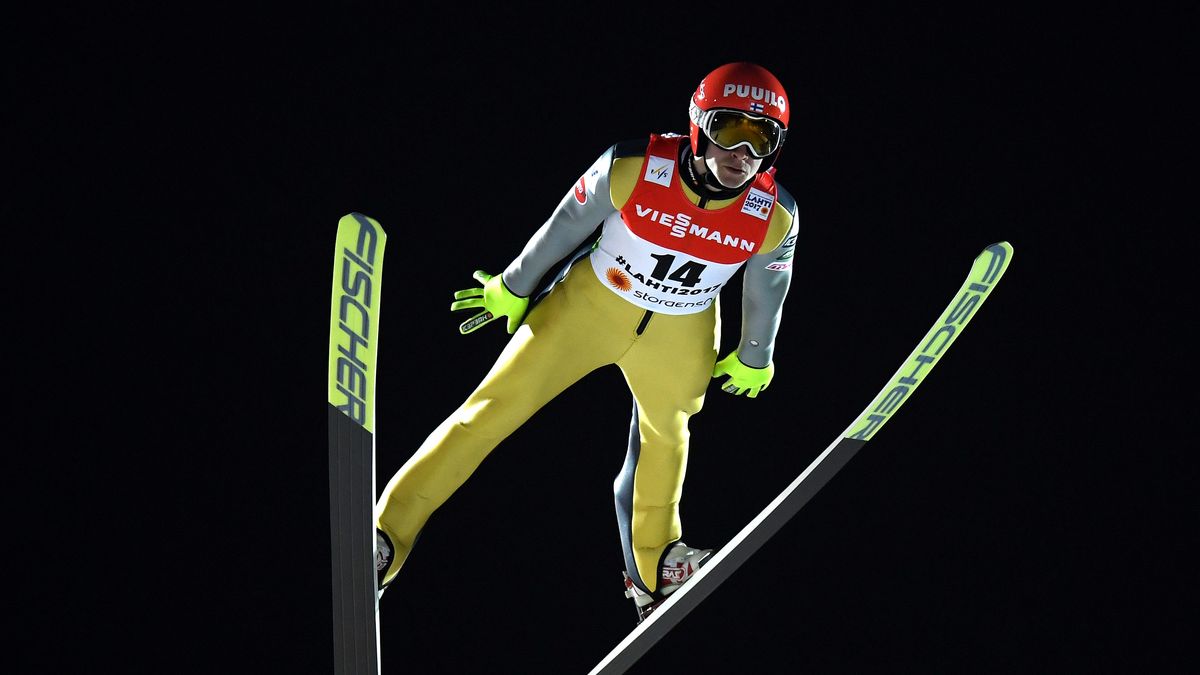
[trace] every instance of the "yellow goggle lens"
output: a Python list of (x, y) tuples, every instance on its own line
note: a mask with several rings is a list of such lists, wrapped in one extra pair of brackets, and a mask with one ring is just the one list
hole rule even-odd
[(771, 119), (750, 117), (742, 113), (730, 111), (719, 111), (712, 116), (705, 133), (715, 144), (724, 149), (731, 150), (741, 145), (747, 145), (751, 153), (758, 158), (763, 158), (771, 154), (778, 146), (780, 135), (780, 127)]

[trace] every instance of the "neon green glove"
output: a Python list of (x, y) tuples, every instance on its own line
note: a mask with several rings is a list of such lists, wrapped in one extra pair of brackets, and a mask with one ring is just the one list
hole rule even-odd
[(714, 379), (723, 375), (730, 376), (721, 387), (723, 391), (736, 395), (746, 394), (749, 398), (756, 398), (758, 393), (766, 389), (773, 378), (774, 370), (773, 361), (763, 368), (755, 368), (744, 364), (738, 359), (736, 350), (715, 364), (713, 375)]
[(452, 311), (482, 307), (484, 311), (472, 317), (459, 326), (460, 333), (467, 334), (502, 316), (508, 316), (507, 328), (508, 334), (513, 334), (522, 321), (529, 304), (529, 298), (516, 296), (504, 285), (500, 275), (492, 276), (481, 270), (476, 270), (473, 275), (474, 279), (485, 285), (481, 288), (474, 288), (457, 291), (454, 296), (456, 300), (451, 306)]

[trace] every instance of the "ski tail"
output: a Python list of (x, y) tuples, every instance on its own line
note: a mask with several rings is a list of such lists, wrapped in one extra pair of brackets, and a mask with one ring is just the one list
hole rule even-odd
[(883, 389), (844, 432), (811, 463), (793, 482), (698, 571), (695, 575), (642, 622), (591, 671), (589, 675), (617, 675), (626, 671), (781, 528), (792, 517), (889, 421), (941, 358), (1000, 280), (1012, 259), (1013, 247), (1004, 241), (987, 246), (975, 259), (967, 279), (944, 312)]
[(378, 675), (380, 665), (376, 583), (374, 510), (376, 482), (374, 456), (376, 365), (379, 335), (380, 290), (386, 233), (377, 221), (356, 212), (339, 219), (334, 256), (328, 371), (329, 484), (333, 618), (333, 668), (335, 675)]

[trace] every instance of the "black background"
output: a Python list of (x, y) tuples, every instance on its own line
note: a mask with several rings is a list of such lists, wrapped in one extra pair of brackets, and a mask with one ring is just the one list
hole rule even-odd
[[(1016, 248), (1012, 267), (960, 340), (896, 418), (794, 519), (630, 672), (1036, 672), (1179, 668), (1191, 578), (1181, 557), (1197, 523), (1185, 422), (1161, 395), (1182, 385), (1186, 351), (1160, 339), (1153, 317), (1174, 302), (1166, 275), (1186, 252), (1185, 219), (1169, 202), (1187, 184), (1175, 170), (1182, 19), (1108, 5), (1074, 14), (1006, 8), (967, 11), (724, 6), (629, 13), (607, 6), (539, 10), (535, 20), (499, 7), (277, 14), (178, 8), (156, 14), (62, 11), (21, 27), (11, 52), (14, 178), (5, 212), (14, 237), (14, 390), (32, 420), (9, 475), (18, 591), (20, 672), (330, 672), (325, 386), (332, 245), (338, 217), (359, 210), (387, 228), (377, 412), (379, 487), (479, 381), (508, 337), (497, 325), (463, 338), (447, 305), (475, 269), (502, 270), (583, 171), (611, 142), (686, 128), (686, 102), (703, 74), (728, 60), (753, 60), (773, 70), (791, 94), (792, 126), (777, 175), (798, 201), (801, 231), (770, 391), (755, 401), (712, 392), (696, 419), (682, 510), (686, 542), (717, 547), (732, 537), (824, 449), (874, 396), (945, 307), (983, 246), (1005, 239)], [(617, 370), (598, 371), (552, 402), (502, 445), (436, 515), (382, 607), (383, 662), (388, 673), (586, 673), (635, 625), (624, 590), (610, 485), (622, 463), (631, 401)], [(724, 296), (724, 349), (737, 342), (737, 283)]]

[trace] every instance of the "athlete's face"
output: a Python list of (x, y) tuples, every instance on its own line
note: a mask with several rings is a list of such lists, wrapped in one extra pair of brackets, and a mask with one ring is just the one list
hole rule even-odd
[(728, 188), (734, 188), (742, 186), (756, 175), (763, 160), (753, 157), (745, 146), (741, 146), (732, 150), (725, 150), (718, 147), (713, 143), (709, 143), (705, 153), (705, 167), (712, 173), (719, 183)]

